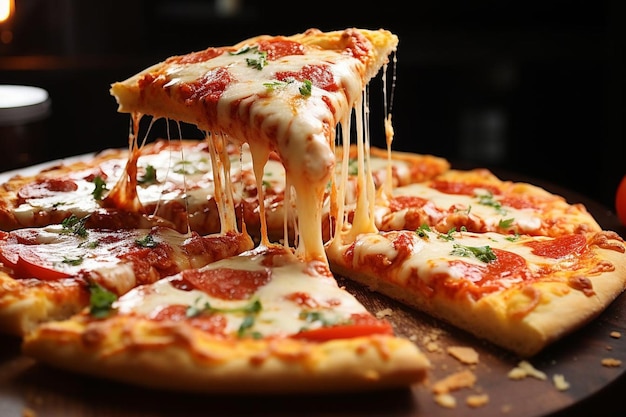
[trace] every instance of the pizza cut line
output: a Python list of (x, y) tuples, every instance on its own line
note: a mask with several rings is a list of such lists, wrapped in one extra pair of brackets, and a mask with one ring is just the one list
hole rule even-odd
[[(6, 255), (4, 271), (8, 283), (32, 282), (45, 287), (69, 282), (83, 297), (72, 312), (60, 312), (23, 332), (23, 352), (43, 362), (80, 372), (150, 387), (206, 392), (312, 392), (380, 389), (426, 382), (430, 361), (414, 344), (363, 307), (334, 281), (334, 274), (344, 276), (523, 357), (529, 357), (596, 318), (626, 287), (626, 246), (621, 235), (602, 229), (582, 204), (574, 204), (531, 184), (503, 181), (484, 169), (457, 171), (443, 158), (393, 151), (391, 117), (386, 117), (387, 150), (369, 146), (367, 92), (369, 80), (384, 70), (399, 41), (390, 31), (353, 28), (334, 32), (308, 31), (290, 36), (259, 36), (228, 47), (217, 47), (169, 58), (111, 87), (121, 112), (130, 113), (133, 124), (128, 150), (103, 152), (94, 164), (62, 166), (31, 177), (14, 177), (2, 186), (0, 220), (7, 232), (0, 245)], [(172, 269), (150, 282), (131, 281), (120, 291), (111, 291), (110, 282), (97, 275), (98, 267), (49, 281), (16, 275), (24, 242), (15, 243), (22, 234), (55, 227), (80, 210), (88, 230), (138, 230), (195, 237), (211, 250), (211, 237), (235, 236), (238, 243), (214, 256), (200, 251), (201, 262)], [(204, 141), (166, 140), (139, 145), (138, 120), (144, 115), (193, 124), (206, 133)], [(100, 308), (85, 297), (85, 284), (114, 296)], [(66, 266), (58, 260), (45, 269), (59, 275)], [(72, 195), (78, 199), (74, 206), (57, 203)]]

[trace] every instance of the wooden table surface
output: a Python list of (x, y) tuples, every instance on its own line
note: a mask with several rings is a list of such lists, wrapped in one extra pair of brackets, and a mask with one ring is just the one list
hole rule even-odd
[[(519, 359), (502, 350), (477, 340), (469, 335), (346, 280), (338, 279), (372, 311), (390, 308), (394, 311), (390, 318), (400, 334), (414, 336), (416, 343), (423, 348), (424, 335), (432, 336), (440, 350), (427, 353), (433, 364), (430, 380), (435, 381), (467, 366), (459, 363), (444, 352), (446, 346), (455, 345), (472, 346), (480, 353), (480, 363), (472, 368), (477, 376), (476, 386), (452, 393), (458, 402), (454, 409), (443, 408), (434, 402), (432, 392), (424, 385), (396, 390), (356, 394), (269, 396), (217, 396), (155, 391), (70, 373), (43, 366), (20, 354), (20, 340), (14, 337), (0, 336), (0, 416), (50, 417), (55, 416), (128, 417), (193, 416), (215, 415), (224, 416), (385, 416), (390, 417), (423, 416), (537, 417), (541, 416), (564, 417), (588, 416), (601, 412), (601, 416), (626, 415), (626, 293), (622, 294), (599, 318), (584, 328), (558, 342), (530, 360), (533, 366), (548, 375), (548, 380), (529, 378), (515, 381), (508, 378), (506, 373), (518, 364)], [(620, 225), (611, 211), (566, 190), (544, 185), (549, 190), (564, 195), (571, 202), (583, 201), (605, 229), (614, 230), (626, 237), (626, 228)], [(489, 395), (489, 402), (480, 408), (471, 408), (464, 403), (467, 396), (482, 393)], [(551, 380), (553, 374), (562, 374), (571, 387), (564, 391), (557, 390)], [(605, 357), (621, 360), (621, 366), (607, 367), (600, 363)], [(617, 331), (622, 337), (610, 336)]]

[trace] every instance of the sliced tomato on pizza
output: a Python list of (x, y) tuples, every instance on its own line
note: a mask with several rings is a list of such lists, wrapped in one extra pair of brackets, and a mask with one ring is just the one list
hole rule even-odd
[[(26, 228), (0, 233), (0, 260), (3, 266), (0, 276), (0, 303), (5, 307), (0, 310), (2, 330), (9, 333), (24, 333), (37, 322), (46, 320), (46, 315), (56, 318), (77, 311), (83, 307), (90, 291), (96, 286), (117, 296), (125, 293), (136, 286), (155, 281), (189, 268), (196, 268), (226, 257), (240, 253), (253, 247), (253, 243), (249, 235), (235, 232), (202, 236), (194, 232), (182, 234), (170, 228), (156, 227), (149, 229), (85, 229), (86, 218), (68, 217), (64, 223), (40, 228)], [(64, 297), (64, 285), (71, 281), (78, 284), (84, 294), (73, 293), (74, 300), (57, 306), (55, 297)], [(48, 306), (43, 309), (34, 308), (28, 297), (39, 298), (36, 303), (44, 303)], [(35, 295), (43, 287), (50, 290), (45, 296)]]

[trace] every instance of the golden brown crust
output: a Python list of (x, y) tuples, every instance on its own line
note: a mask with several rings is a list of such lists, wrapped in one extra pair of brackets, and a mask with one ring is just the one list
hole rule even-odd
[[(376, 186), (380, 186), (385, 181), (382, 177), (385, 173), (387, 161), (391, 162), (392, 185), (395, 187), (421, 182), (432, 179), (447, 172), (450, 168), (451, 164), (447, 159), (433, 155), (399, 151), (392, 149), (388, 152), (386, 149), (370, 146), (369, 149), (370, 158), (386, 162), (384, 167), (381, 163), (380, 167), (372, 167), (373, 170), (379, 172), (374, 172)], [(355, 144), (350, 145), (349, 154), (350, 158), (356, 158), (358, 150)], [(340, 158), (343, 152), (341, 145), (336, 148), (336, 153)]]
[(18, 280), (13, 278), (4, 271), (0, 271), (0, 333), (21, 336), (32, 330), (40, 323), (52, 320), (64, 319), (79, 312), (89, 301), (89, 293), (85, 282), (77, 279), (66, 279), (55, 281), (43, 281), (35, 279), (28, 279)]
[(430, 363), (409, 340), (380, 335), (316, 343), (287, 338), (263, 339), (226, 339), (213, 336), (183, 322), (175, 323), (159, 322), (125, 316), (117, 316), (103, 321), (85, 321), (80, 319), (46, 324), (24, 338), (23, 349), (26, 354), (54, 366), (142, 386), (182, 391), (212, 393), (262, 393), (339, 392), (399, 387), (424, 381)]
[(451, 298), (443, 292), (434, 291), (428, 294), (395, 276), (376, 274), (358, 265), (347, 265), (341, 252), (336, 249), (340, 246), (330, 246), (329, 253), (331, 268), (335, 274), (349, 278), (379, 292), (453, 325), (482, 339), (488, 340), (522, 357), (531, 357), (549, 345), (590, 322), (609, 306), (626, 288), (626, 244), (615, 232), (601, 232), (593, 234), (589, 239), (593, 254), (593, 260), (587, 260), (592, 267), (570, 272), (565, 265), (562, 270), (546, 276), (540, 280), (491, 293), (477, 300), (467, 296)]
[[(192, 124), (205, 131), (232, 134), (228, 126), (222, 125), (216, 125), (216, 120), (208, 120), (201, 106), (194, 108), (184, 101), (177, 99), (173, 99), (172, 95), (162, 88), (147, 89), (141, 85), (141, 81), (146, 75), (162, 73), (169, 64), (164, 61), (147, 68), (124, 81), (113, 83), (110, 90), (111, 94), (117, 99), (119, 112), (143, 115), (148, 114), (156, 118), (163, 118), (180, 121)], [(316, 29), (310, 29), (302, 33), (280, 37), (326, 50), (342, 52), (355, 36), (364, 40), (368, 43), (362, 78), (363, 85), (367, 84), (381, 69), (388, 61), (390, 54), (397, 49), (398, 37), (385, 29), (373, 30), (350, 28), (342, 31), (323, 32)], [(262, 40), (277, 38), (272, 35), (260, 35), (240, 42), (231, 47), (235, 50)]]

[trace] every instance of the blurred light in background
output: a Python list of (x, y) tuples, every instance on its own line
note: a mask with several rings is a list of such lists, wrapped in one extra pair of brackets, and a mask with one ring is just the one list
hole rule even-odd
[(10, 44), (13, 38), (13, 34), (11, 26), (15, 7), (14, 0), (0, 0), (0, 43), (5, 44)]

